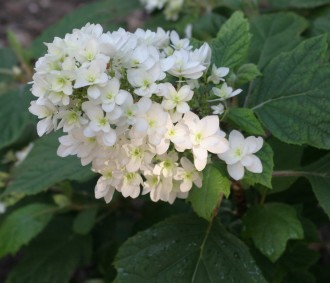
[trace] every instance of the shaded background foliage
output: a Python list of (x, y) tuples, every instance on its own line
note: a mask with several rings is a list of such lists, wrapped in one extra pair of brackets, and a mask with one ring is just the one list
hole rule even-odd
[[(22, 71), (11, 76), (0, 74), (0, 146), (1, 196), (10, 206), (5, 214), (0, 215), (0, 281), (12, 283), (117, 282), (172, 282), (174, 277), (179, 282), (217, 282), (324, 283), (330, 281), (329, 262), (330, 167), (329, 78), (330, 0), (255, 1), (234, 0), (214, 1), (216, 7), (211, 14), (189, 13), (181, 16), (178, 22), (165, 22), (161, 12), (149, 17), (141, 11), (138, 1), (105, 0), (101, 1), (20, 1), (5, 1), (0, 13), (0, 67), (11, 70), (12, 66), (19, 66)], [(83, 25), (88, 21), (100, 23), (107, 31), (123, 27), (132, 30), (138, 26), (151, 27), (161, 26), (183, 32), (187, 23), (193, 22), (193, 38), (210, 42), (214, 55), (212, 59), (217, 65), (231, 67), (234, 85), (242, 87), (247, 95), (239, 102), (248, 108), (231, 108), (224, 119), (229, 127), (238, 126), (248, 134), (267, 135), (267, 144), (259, 154), (264, 164), (263, 175), (248, 174), (243, 182), (230, 184), (221, 164), (214, 164), (205, 170), (203, 190), (192, 192), (187, 202), (179, 200), (172, 205), (151, 202), (145, 198), (131, 200), (117, 197), (108, 205), (94, 199), (93, 193), (96, 177), (87, 167), (81, 167), (76, 157), (61, 159), (56, 156), (57, 133), (37, 140), (35, 129), (35, 119), (26, 111), (32, 96), (24, 83), (30, 79), (32, 63), (46, 51), (43, 43)], [(35, 141), (32, 151), (21, 165), (15, 166), (15, 152), (27, 145), (31, 141)], [(239, 13), (233, 13), (237, 9), (245, 11), (248, 21)], [(219, 197), (222, 201), (218, 214), (213, 213), (219, 209)], [(211, 220), (210, 224), (201, 218)], [(8, 27), (12, 32), (6, 33)]]

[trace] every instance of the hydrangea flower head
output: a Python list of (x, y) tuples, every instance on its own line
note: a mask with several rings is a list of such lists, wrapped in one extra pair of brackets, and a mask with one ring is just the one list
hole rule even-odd
[[(188, 39), (181, 39), (176, 32), (166, 32), (159, 27), (156, 32), (138, 29), (133, 33), (121, 29), (117, 31), (104, 33), (100, 25), (88, 24), (80, 29), (75, 29), (62, 39), (56, 37), (53, 42), (47, 44), (48, 53), (37, 61), (31, 90), (37, 100), (31, 102), (30, 111), (40, 119), (37, 126), (37, 131), (40, 136), (56, 130), (62, 130), (64, 134), (59, 139), (60, 145), (57, 152), (59, 156), (77, 155), (83, 165), (91, 163), (93, 170), (101, 175), (95, 187), (95, 197), (110, 202), (115, 192), (119, 192), (125, 197), (135, 198), (142, 194), (149, 194), (152, 201), (165, 201), (171, 203), (177, 198), (186, 198), (193, 186), (202, 187), (202, 170), (206, 167), (210, 154), (225, 154), (231, 146), (220, 127), (219, 117), (215, 115), (202, 115), (193, 102), (202, 98), (198, 92), (199, 82), (207, 83), (207, 75), (210, 64), (211, 50), (207, 43), (197, 49), (193, 48)], [(228, 73), (227, 68), (217, 68), (213, 66), (212, 81), (224, 81), (223, 77)], [(252, 152), (249, 148), (243, 162), (247, 169), (257, 171)], [(224, 109), (210, 105), (208, 109), (209, 113), (220, 114)], [(160, 2), (149, 2), (151, 8), (161, 6)], [(224, 83), (230, 96), (236, 93)]]

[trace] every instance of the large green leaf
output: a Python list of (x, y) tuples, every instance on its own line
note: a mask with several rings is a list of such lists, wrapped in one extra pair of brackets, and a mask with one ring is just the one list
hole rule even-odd
[(80, 236), (71, 232), (70, 230), (71, 226), (62, 228), (62, 223), (58, 225), (52, 225), (51, 229), (47, 229), (28, 246), (21, 261), (14, 267), (9, 276), (8, 282), (13, 283), (68, 283), (73, 273), (78, 266), (82, 264), (86, 264), (89, 260), (91, 249), (91, 238)]
[(143, 283), (147, 283), (151, 282), (158, 283), (167, 282), (194, 283), (201, 282), (206, 283), (210, 282), (245, 283), (264, 283), (266, 282), (254, 262), (246, 246), (237, 238), (225, 230), (218, 220), (208, 224), (205, 220), (187, 215), (173, 217), (164, 221), (143, 232), (139, 233), (127, 241), (120, 249), (115, 261), (115, 265), (118, 272), (118, 282), (124, 283), (128, 282)]
[(0, 139), (0, 149), (5, 147), (9, 145), (18, 139), (22, 134), (27, 125), (31, 124), (34, 120), (33, 116), (29, 113), (28, 109), (32, 96), (30, 93), (28, 85), (23, 87), (18, 88), (2, 95), (0, 95), (0, 126), (1, 130)]
[(12, 180), (6, 189), (5, 194), (12, 193), (22, 193), (28, 195), (36, 194), (47, 189), (52, 185), (60, 181), (67, 179), (72, 180), (83, 181), (94, 176), (94, 173), (92, 173), (89, 166), (82, 166), (77, 158), (72, 156), (64, 158), (57, 156), (56, 152), (59, 145), (58, 137), (61, 135), (58, 133), (54, 133), (44, 137), (40, 140), (36, 141), (33, 148), (25, 160), (14, 170)]
[(190, 192), (187, 200), (191, 203), (194, 210), (199, 216), (209, 221), (210, 221), (214, 211), (219, 205), (223, 196), (229, 197), (230, 191), (230, 182), (228, 178), (222, 175), (220, 171), (215, 167), (209, 164), (203, 171), (203, 184), (201, 188), (194, 187), (192, 191)]
[(210, 42), (210, 44), (212, 51), (212, 61), (217, 67), (224, 66), (231, 68), (242, 65), (247, 57), (250, 43), (251, 36), (249, 32), (249, 23), (244, 17), (243, 12), (235, 12), (222, 26), (216, 38)]
[(252, 18), (251, 23), (251, 31), (252, 35), (250, 53), (249, 59), (263, 69), (269, 61), (282, 52), (292, 50), (302, 39), (300, 35), (307, 28), (308, 24), (305, 19), (293, 13), (276, 13)]
[(286, 249), (287, 241), (291, 239), (302, 239), (304, 235), (303, 229), (296, 212), (294, 208), (288, 205), (281, 203), (269, 203), (264, 205), (257, 205), (250, 208), (247, 213), (244, 219), (244, 234), (249, 237), (251, 237), (256, 247), (273, 262), (277, 261)]
[[(274, 171), (292, 170), (300, 167), (304, 148), (303, 146), (292, 145), (282, 142), (272, 136), (268, 141), (274, 152)], [(272, 179), (272, 184), (273, 190), (269, 191), (269, 193), (277, 193), (285, 190), (289, 188), (296, 180), (299, 176), (289, 176), (291, 177), (283, 176), (278, 176)]]
[(18, 209), (13, 212), (8, 216), (4, 220), (0, 227), (0, 258), (8, 254), (15, 254), (21, 247), (29, 242), (33, 238), (42, 231), (51, 219), (57, 207), (45, 204), (36, 204), (36, 203)]
[(330, 154), (328, 154), (320, 160), (310, 165), (299, 170), (293, 171), (284, 171), (283, 174), (284, 175), (304, 176), (308, 179), (312, 186), (313, 191), (320, 205), (324, 210), (330, 218)]
[(236, 125), (242, 130), (248, 133), (248, 134), (257, 135), (261, 135), (261, 136), (265, 135), (265, 132), (263, 128), (251, 109), (245, 108), (230, 108), (225, 118)]
[(52, 42), (54, 37), (62, 37), (69, 32), (76, 28), (80, 28), (90, 21), (90, 23), (101, 24), (106, 30), (110, 29), (113, 30), (121, 27), (125, 28), (127, 16), (139, 6), (139, 1), (106, 0), (98, 1), (97, 2), (85, 5), (71, 12), (51, 27), (44, 30), (42, 34), (37, 39), (32, 42), (31, 48), (31, 52), (34, 57), (38, 57), (44, 54), (47, 50), (43, 43), (46, 42)]
[(306, 40), (292, 51), (278, 56), (265, 68), (263, 77), (259, 82), (251, 98), (253, 109), (265, 125), (272, 133), (277, 138), (287, 143), (298, 144), (308, 144), (320, 148), (330, 149), (330, 98), (330, 64), (323, 64), (326, 60), (325, 55), (327, 48), (326, 38), (323, 36)]
[(311, 8), (321, 6), (326, 4), (330, 4), (330, 0), (268, 0), (269, 3), (272, 7), (277, 8)]

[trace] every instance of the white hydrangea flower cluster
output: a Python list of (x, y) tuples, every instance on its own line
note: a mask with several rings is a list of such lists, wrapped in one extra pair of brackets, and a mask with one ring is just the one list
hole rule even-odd
[(172, 20), (174, 21), (178, 19), (179, 14), (183, 7), (184, 1), (185, 0), (140, 0), (142, 4), (148, 12), (151, 12), (155, 10), (160, 10), (164, 8), (164, 13), (167, 20)]
[[(88, 24), (82, 28), (74, 30), (63, 38), (55, 38), (52, 43), (47, 44), (48, 53), (36, 62), (32, 91), (37, 100), (31, 102), (30, 111), (40, 119), (36, 127), (40, 136), (61, 128), (66, 135), (59, 138), (60, 144), (58, 151), (58, 156), (78, 155), (83, 165), (92, 163), (92, 169), (101, 174), (95, 189), (95, 198), (104, 198), (106, 202), (110, 202), (116, 190), (126, 197), (136, 198), (141, 194), (149, 194), (152, 201), (162, 200), (171, 203), (177, 198), (186, 198), (193, 185), (202, 186), (202, 172), (208, 161), (208, 153), (219, 154), (220, 159), (231, 147), (219, 125), (219, 116), (209, 115), (201, 118), (191, 111), (194, 94), (193, 87), (198, 86), (198, 80), (204, 78), (210, 65), (211, 50), (207, 43), (194, 50), (188, 39), (180, 39), (176, 32), (166, 32), (160, 28), (155, 32), (138, 29), (134, 34), (121, 29), (117, 31), (104, 33), (100, 25)], [(214, 68), (207, 81), (224, 82), (223, 77), (229, 73), (228, 68)]]

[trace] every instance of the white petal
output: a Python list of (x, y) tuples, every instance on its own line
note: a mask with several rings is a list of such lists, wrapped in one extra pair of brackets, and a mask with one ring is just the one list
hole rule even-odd
[(113, 146), (115, 144), (117, 137), (116, 133), (115, 131), (111, 129), (109, 133), (103, 134), (103, 141), (105, 145), (109, 146)]
[(189, 111), (190, 109), (189, 105), (185, 102), (182, 102), (178, 104), (176, 109), (177, 111), (177, 112), (181, 113), (185, 113)]
[(205, 167), (207, 163), (207, 159), (199, 159), (195, 158), (194, 161), (195, 166), (198, 171), (202, 171)]
[(188, 181), (185, 181), (180, 184), (180, 188), (181, 192), (186, 192), (190, 191), (190, 190), (192, 187), (192, 181), (190, 180), (186, 180)]
[(96, 86), (90, 86), (87, 90), (88, 96), (93, 99), (96, 99), (100, 96), (101, 92), (100, 94), (100, 89)]
[[(208, 145), (207, 149), (208, 151), (216, 154), (220, 154), (225, 152), (229, 149), (229, 145), (228, 141), (224, 138), (218, 136), (214, 136), (212, 137), (207, 138), (204, 140), (209, 140), (211, 141), (211, 139), (216, 141), (215, 144), (211, 145), (211, 143)], [(204, 144), (204, 141), (203, 142)]]
[(47, 118), (40, 120), (37, 125), (37, 132), (39, 136), (41, 136), (45, 134), (45, 133), (51, 129), (51, 118)]
[(215, 134), (219, 129), (219, 117), (215, 115), (212, 115), (204, 117), (201, 121), (203, 124), (203, 134), (205, 134), (205, 136), (209, 136)]
[(260, 160), (257, 156), (253, 155), (250, 155), (250, 157), (253, 161), (251, 162), (253, 163), (248, 166), (246, 166), (246, 169), (251, 172), (256, 173), (261, 173), (263, 169), (263, 168), (262, 164)]
[(244, 143), (245, 140), (243, 135), (238, 131), (237, 130), (233, 130), (229, 135), (229, 139), (230, 147), (233, 148), (242, 147)]
[(244, 169), (243, 165), (239, 162), (236, 163), (232, 165), (227, 165), (227, 169), (229, 174), (233, 179), (238, 180), (242, 179), (244, 176)]
[(110, 186), (108, 191), (106, 195), (104, 197), (106, 203), (108, 203), (112, 200), (115, 189), (114, 187)]

